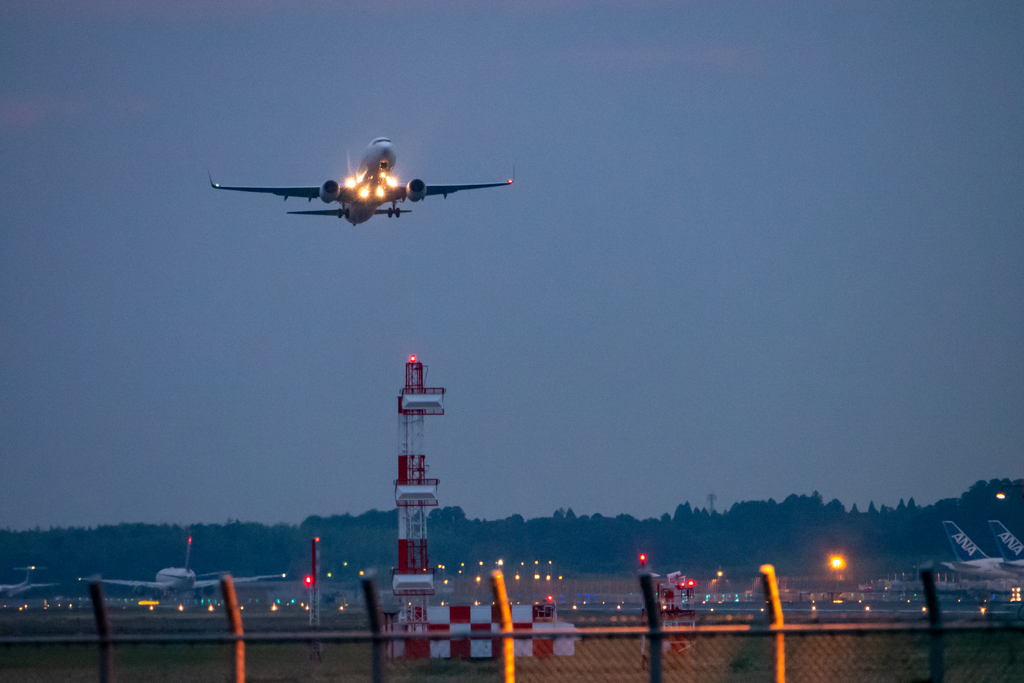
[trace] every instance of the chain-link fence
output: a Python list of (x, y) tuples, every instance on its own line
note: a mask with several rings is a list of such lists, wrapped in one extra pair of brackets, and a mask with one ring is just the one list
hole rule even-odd
[(221, 581), (229, 633), (113, 634), (100, 584), (91, 585), (97, 636), (0, 636), (0, 682), (50, 683), (98, 680), (102, 683), (145, 681), (233, 683), (341, 680), (366, 683), (451, 682), (599, 683), (684, 681), (690, 683), (786, 682), (797, 683), (891, 682), (978, 683), (1024, 680), (1024, 627), (1013, 623), (942, 625), (931, 575), (923, 573), (929, 622), (785, 625), (772, 567), (762, 567), (769, 624), (662, 626), (661, 613), (678, 618), (683, 612), (666, 611), (664, 601), (656, 600), (649, 574), (641, 577), (646, 627), (586, 628), (549, 618), (554, 610), (534, 608), (537, 624), (516, 624), (507, 600), (500, 571), (492, 577), (497, 623), (490, 622), (492, 607), (459, 608), (471, 618), (465, 623), (457, 622), (454, 608), (447, 614), (450, 623), (433, 623), (415, 628), (383, 619), (372, 578), (363, 582), (370, 631), (243, 633), (241, 612), (230, 576)]
[[(659, 680), (693, 683), (727, 683), (778, 681), (778, 638), (783, 637), (784, 666), (781, 674), (789, 683), (900, 682), (936, 680), (929, 661), (935, 638), (941, 647), (939, 676), (949, 683), (980, 683), (1024, 680), (1024, 629), (1012, 625), (927, 627), (923, 625), (870, 626), (818, 625), (770, 630), (766, 627), (668, 629), (662, 633)], [(544, 651), (514, 658), (514, 678), (523, 683), (647, 683), (655, 673), (650, 656), (656, 641), (646, 629), (580, 629), (562, 634), (562, 655)], [(374, 636), (369, 633), (305, 633), (241, 635), (245, 643), (243, 680), (264, 682), (340, 680), (373, 683)], [(114, 637), (112, 680), (121, 683), (144, 681), (221, 683), (237, 680), (234, 664), (235, 636)], [(97, 681), (99, 665), (98, 637), (32, 638), (0, 640), (0, 681), (35, 683)], [(387, 654), (391, 644), (413, 637), (388, 632), (375, 637), (384, 663), (378, 679), (387, 683), (505, 681), (500, 633), (470, 640), (492, 643), (492, 657), (394, 657)], [(519, 642), (537, 641), (537, 633), (512, 633)], [(453, 639), (447, 635), (434, 641)]]

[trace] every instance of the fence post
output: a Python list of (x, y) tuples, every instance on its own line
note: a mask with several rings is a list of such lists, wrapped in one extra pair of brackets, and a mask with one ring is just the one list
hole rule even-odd
[(99, 683), (114, 683), (115, 678), (113, 667), (113, 648), (111, 628), (105, 604), (102, 583), (98, 581), (89, 584), (90, 596), (92, 601), (97, 633), (99, 637)]
[[(765, 598), (766, 606), (769, 610), (768, 614), (769, 624), (771, 628), (783, 627), (784, 622), (774, 566), (766, 563), (760, 567)], [(775, 679), (776, 683), (785, 683), (785, 654), (784, 633), (776, 633), (775, 642), (775, 650), (776, 672)]]
[[(243, 636), (243, 627), (238, 603), (232, 577), (225, 574), (220, 580), (220, 584), (225, 604), (225, 609), (228, 621), (229, 631), (237, 636)], [(245, 683), (245, 643), (240, 637), (235, 643), (234, 670), (234, 683)]]
[[(510, 634), (513, 630), (510, 606), (508, 600), (502, 572), (498, 570), (493, 570), (491, 578), (492, 591), (494, 599), (500, 610), (502, 632)], [(514, 648), (514, 639), (510, 637), (502, 638), (503, 646), (504, 679), (505, 683), (514, 683), (515, 679)]]
[(934, 576), (930, 561), (921, 570), (921, 577), (924, 588), (927, 610), (929, 619), (930, 649), (929, 663), (931, 683), (942, 683), (944, 678), (943, 649), (940, 608), (937, 597)]
[(649, 663), (650, 671), (650, 683), (661, 683), (662, 635), (660, 621), (660, 609), (655, 598), (651, 574), (645, 571), (640, 576), (640, 580), (649, 629), (650, 649)]
[(382, 635), (382, 619), (375, 580), (371, 571), (366, 571), (362, 583), (371, 632), (373, 636), (372, 645), (372, 683), (384, 683), (384, 639)]

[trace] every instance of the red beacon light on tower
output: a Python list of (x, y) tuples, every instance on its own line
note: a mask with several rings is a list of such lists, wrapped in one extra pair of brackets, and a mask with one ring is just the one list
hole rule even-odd
[(645, 553), (640, 553), (639, 558), (641, 568), (644, 568), (646, 564), (646, 560), (647, 558)]
[(304, 579), (306, 587), (309, 588), (313, 585), (312, 584), (313, 580), (311, 575), (307, 574)]

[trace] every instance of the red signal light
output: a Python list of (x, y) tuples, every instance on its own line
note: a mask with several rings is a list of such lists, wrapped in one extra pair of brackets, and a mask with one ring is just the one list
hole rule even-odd
[(639, 557), (640, 563), (641, 563), (641, 567), (645, 567), (646, 559), (646, 554), (642, 553), (641, 553)]
[(553, 597), (552, 595), (548, 595), (547, 598), (547, 602), (550, 604), (554, 603), (553, 602)]
[(691, 579), (691, 580), (688, 581), (687, 585), (688, 587), (692, 587), (696, 585), (696, 581)]
[(307, 574), (305, 577), (305, 583), (307, 587), (311, 587), (312, 583), (312, 576)]
[(410, 355), (409, 360), (410, 363), (415, 363), (416, 361), (416, 356), (414, 355)]

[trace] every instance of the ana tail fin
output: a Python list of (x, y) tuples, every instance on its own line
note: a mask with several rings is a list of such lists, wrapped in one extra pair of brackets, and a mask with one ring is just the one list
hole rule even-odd
[(1002, 558), (1005, 562), (1020, 560), (1024, 559), (1024, 544), (1015, 537), (1000, 521), (994, 520), (989, 520), (990, 527), (995, 537), (998, 549)]
[(966, 534), (952, 521), (943, 521), (943, 526), (946, 532), (952, 547), (956, 559), (961, 562), (989, 558), (986, 554), (982, 552), (980, 548), (968, 538)]

